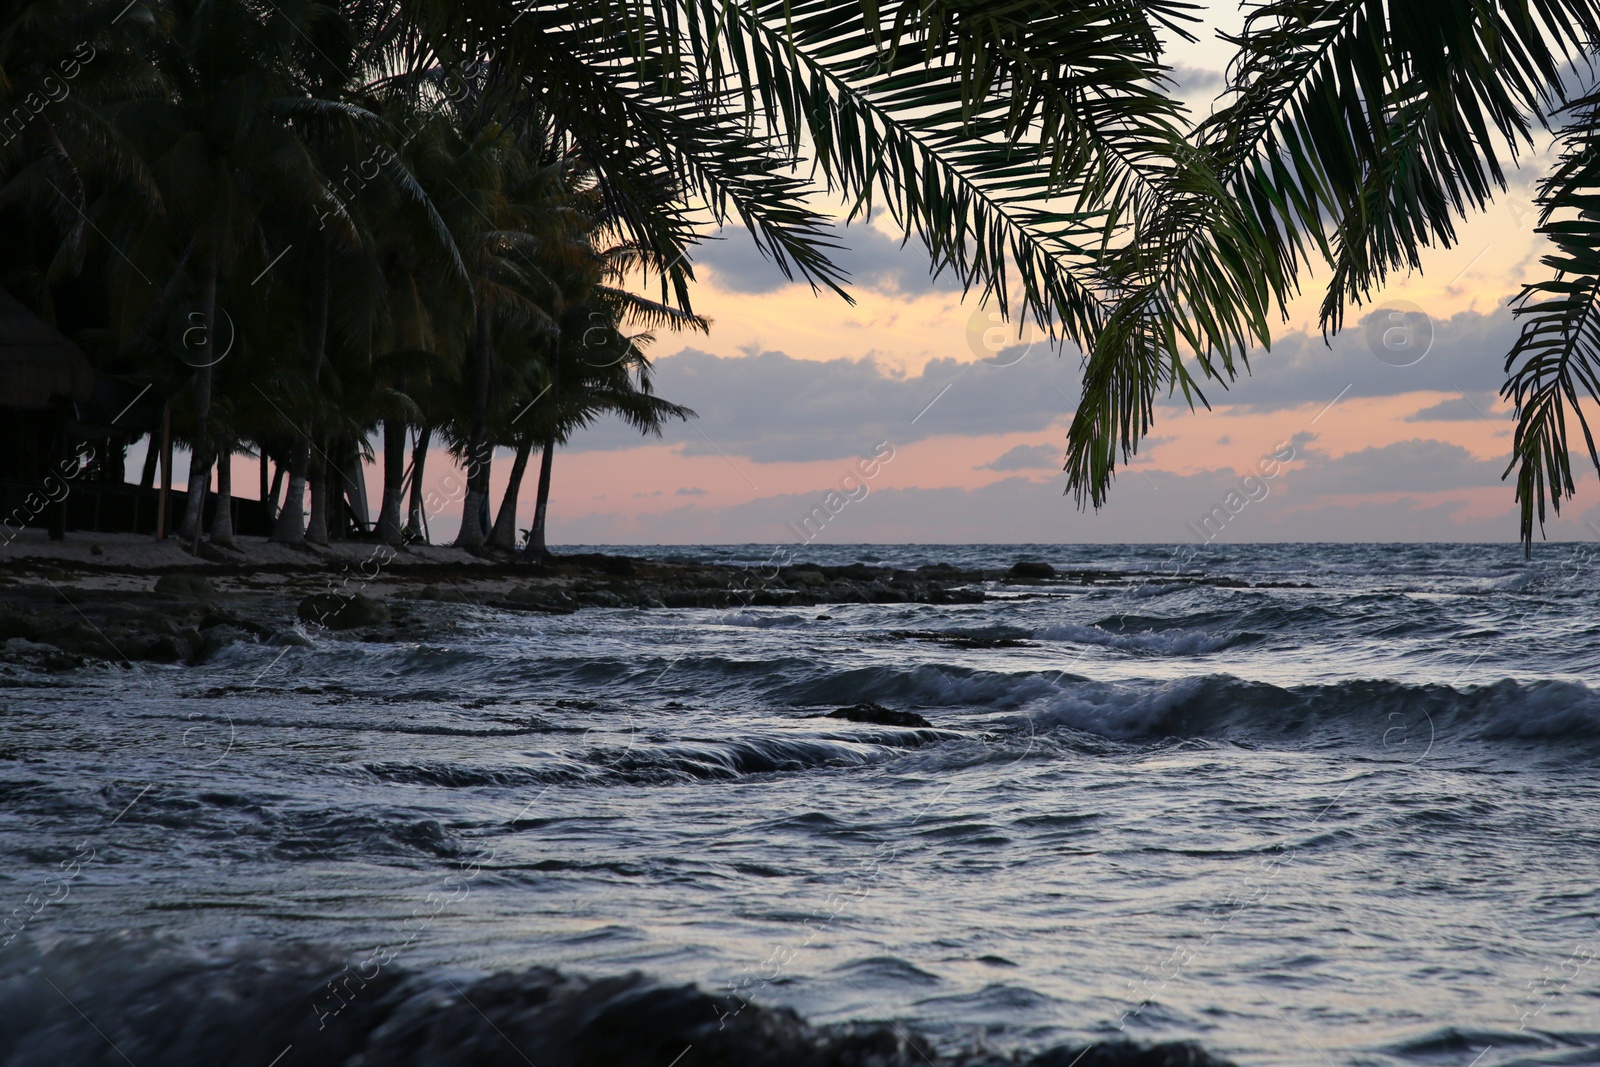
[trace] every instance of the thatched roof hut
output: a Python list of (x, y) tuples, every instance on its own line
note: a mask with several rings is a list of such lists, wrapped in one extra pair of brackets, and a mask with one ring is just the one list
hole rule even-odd
[(88, 401), (94, 389), (94, 370), (85, 355), (70, 341), (36, 316), (7, 292), (0, 288), (0, 407), (25, 410), (46, 410), (59, 400)]

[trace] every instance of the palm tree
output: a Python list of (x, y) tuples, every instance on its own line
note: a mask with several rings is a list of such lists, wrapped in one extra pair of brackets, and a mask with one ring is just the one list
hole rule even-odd
[(37, 217), (50, 219), (58, 228), (59, 239), (46, 269), (52, 281), (83, 268), (95, 230), (85, 169), (106, 169), (123, 180), (136, 181), (138, 176), (107, 124), (101, 105), (159, 86), (159, 77), (145, 52), (157, 25), (149, 13), (111, 0), (38, 0), (32, 3), (7, 5), (0, 15), (0, 164), (6, 203), (26, 200)]
[[(32, 254), (38, 292), (83, 266), (92, 241), (70, 217), (94, 218), (126, 260), (161, 267), (139, 294), (113, 257), (120, 351), (158, 349), (163, 317), (192, 300), (210, 332), (217, 302), (236, 298), (245, 248), (263, 245), (262, 204), (335, 210), (325, 277), (352, 271), (340, 257), (370, 255), (371, 229), (326, 188), (355, 145), (390, 136), (375, 116), (397, 98), (453, 131), (430, 185), (419, 162), (387, 183), (437, 205), (474, 297), (470, 326), (440, 330), (423, 350), (468, 352), (466, 403), (429, 419), (452, 426), (466, 455), (481, 456), (494, 420), (497, 340), (506, 330), (547, 329), (567, 313), (528, 266), (555, 212), (532, 208), (517, 184), (562, 159), (580, 157), (662, 305), (688, 315), (698, 203), (715, 219), (740, 221), (785, 270), (842, 293), (827, 219), (812, 206), (819, 190), (843, 197), (853, 217), (879, 205), (945, 269), (1017, 319), (1030, 318), (1087, 353), (1083, 392), (1068, 439), (1069, 486), (1085, 505), (1101, 505), (1116, 470), (1148, 430), (1157, 392), (1180, 389), (1196, 404), (1206, 380), (1231, 381), (1313, 265), (1330, 267), (1322, 323), (1330, 332), (1396, 268), (1416, 265), (1422, 247), (1454, 241), (1456, 221), (1494, 196), (1537, 123), (1562, 117), (1565, 157), (1540, 190), (1555, 279), (1529, 286), (1506, 389), (1520, 417), (1514, 460), (1525, 536), (1573, 491), (1565, 431), (1570, 413), (1600, 467), (1578, 399), (1600, 384), (1600, 331), (1590, 326), (1600, 290), (1600, 228), (1591, 197), (1600, 94), (1572, 93), (1574, 61), (1590, 57), (1600, 36), (1600, 0), (1444, 0), (1422, 9), (1385, 0), (1269, 0), (1251, 8), (1221, 105), (1197, 124), (1171, 94), (1161, 34), (1190, 32), (1182, 0), (851, 3), (840, 0), (648, 0), (286, 0), (259, 11), (251, 0), (153, 0), (127, 5), (41, 1), (27, 6), (30, 32), (0, 34), (4, 99), (16, 105), (71, 39), (120, 42), (83, 94), (22, 116), (28, 134), (0, 146), (10, 196), (58, 185), (58, 240)], [(301, 392), (315, 393), (328, 360), (373, 360), (382, 313), (346, 331), (327, 302), (329, 284), (286, 302), (307, 337)], [(201, 484), (211, 448), (211, 374), (197, 370), (185, 419)], [(487, 463), (473, 464), (468, 510), (487, 493)], [(299, 277), (315, 287), (325, 268), (302, 246)], [(146, 201), (146, 225), (99, 224)]]
[(1095, 292), (1097, 250), (1108, 227), (1122, 230), (1160, 204), (1151, 180), (1167, 172), (1181, 139), (1183, 108), (1162, 92), (1161, 29), (1184, 34), (1189, 6), (1179, 0), (1057, 2), (1032, 0), (996, 5), (949, 0), (909, 4), (822, 0), (692, 3), (649, 0), (397, 0), (419, 34), (444, 50), (489, 55), (537, 91), (555, 126), (590, 161), (607, 196), (676, 299), (688, 278), (680, 258), (694, 240), (677, 201), (664, 203), (635, 179), (646, 162), (679, 179), (721, 219), (737, 217), (781, 267), (842, 293), (843, 273), (833, 263), (826, 219), (806, 203), (818, 185), (794, 173), (804, 145), (822, 185), (862, 214), (881, 196), (899, 223), (926, 247), (937, 266), (994, 295), (1003, 310), (1033, 317), (1086, 341), (1105, 314), (1105, 297)]
[[(269, 203), (280, 211), (296, 205), (305, 215), (324, 193), (318, 167), (292, 129), (296, 114), (304, 114), (306, 103), (293, 93), (288, 71), (287, 27), (267, 19), (243, 0), (170, 0), (160, 6), (163, 32), (153, 37), (151, 47), (161, 79), (160, 91), (139, 94), (108, 109), (112, 129), (136, 154), (140, 179), (153, 193), (153, 204), (133, 242), (139, 251), (129, 261), (157, 262), (163, 255), (196, 303), (193, 332), (205, 347), (193, 373), (189, 436), (193, 446), (188, 506), (179, 532), (196, 539), (215, 443), (211, 423), (213, 388), (224, 325), (217, 317), (220, 292), (236, 282), (242, 299), (246, 285), (235, 268), (264, 246), (263, 213)], [(162, 294), (140, 291), (145, 304), (157, 304)]]
[(480, 98), (474, 98), (448, 118), (444, 136), (448, 150), (431, 161), (421, 161), (418, 179), (429, 190), (451, 234), (472, 287), (472, 317), (458, 421), (447, 429), (468, 471), (462, 523), (456, 544), (473, 550), (482, 546), (485, 534), (478, 515), (487, 508), (492, 448), (489, 438), (493, 385), (500, 367), (496, 355), (496, 336), (506, 330), (552, 333), (553, 317), (539, 297), (551, 291), (538, 262), (540, 251), (571, 224), (559, 206), (560, 167), (540, 167), (532, 155), (535, 129), (486, 121), (479, 111)]
[[(592, 299), (581, 304), (568, 316), (551, 369), (550, 389), (529, 411), (528, 441), (538, 435), (541, 456), (533, 522), (528, 535), (527, 554), (539, 562), (549, 557), (546, 534), (554, 452), (559, 445), (567, 443), (576, 430), (590, 425), (604, 414), (615, 414), (642, 433), (659, 435), (668, 419), (686, 420), (696, 416), (694, 411), (654, 395), (650, 364), (643, 350), (653, 339), (649, 334), (624, 335), (617, 327), (618, 307), (599, 292)], [(509, 511), (514, 520), (518, 479), (510, 485), (500, 514), (503, 523)], [(592, 315), (604, 314), (604, 326)], [(526, 452), (518, 451), (525, 465)]]
[(1338, 331), (1347, 305), (1364, 303), (1393, 270), (1417, 268), (1422, 248), (1454, 244), (1458, 220), (1505, 189), (1505, 166), (1532, 145), (1532, 126), (1562, 108), (1574, 119), (1561, 135), (1568, 152), (1540, 194), (1543, 220), (1559, 251), (1545, 260), (1557, 278), (1529, 286), (1519, 309), (1525, 327), (1507, 362), (1506, 396), (1515, 401), (1519, 422), (1513, 456), (1524, 541), (1531, 544), (1535, 519), (1572, 492), (1565, 427), (1565, 413), (1576, 416), (1597, 467), (1600, 461), (1576, 400), (1579, 388), (1599, 400), (1600, 336), (1591, 323), (1600, 289), (1600, 231), (1593, 194), (1600, 120), (1593, 95), (1569, 101), (1568, 85), (1600, 36), (1600, 3), (1572, 0), (1536, 4), (1443, 0), (1423, 6), (1338, 0), (1324, 5), (1276, 1), (1251, 8), (1219, 109), (1189, 132), (1186, 149), (1158, 184), (1161, 206), (1126, 244), (1102, 260), (1115, 297), (1089, 347), (1083, 392), (1068, 439), (1069, 486), (1082, 503), (1103, 504), (1119, 455), (1126, 461), (1149, 429), (1156, 392), (1180, 388), (1194, 404), (1202, 378), (1229, 383), (1255, 346), (1271, 344), (1270, 322), (1314, 264), (1331, 269), (1320, 316), (1325, 332)]
[(645, 257), (636, 245), (625, 242), (604, 249), (596, 243), (617, 235), (617, 220), (606, 213), (606, 202), (584, 168), (574, 163), (568, 175), (575, 224), (565, 232), (565, 240), (547, 249), (545, 277), (557, 296), (555, 306), (560, 309), (559, 330), (543, 353), (538, 393), (513, 416), (511, 438), (502, 442), (516, 447), (514, 464), (490, 539), (491, 546), (507, 550), (514, 548), (517, 503), (525, 470), (535, 443), (542, 450), (534, 519), (530, 532), (530, 553), (539, 560), (547, 556), (545, 537), (554, 449), (578, 429), (605, 413), (618, 414), (641, 432), (658, 434), (668, 418), (693, 418), (692, 410), (655, 398), (644, 348), (654, 339), (649, 333), (624, 335), (623, 325), (709, 331), (707, 319), (630, 292), (624, 285)]
[[(659, 271), (688, 242), (666, 201), (639, 195), (623, 163), (656, 160), (724, 218), (737, 217), (776, 260), (822, 286), (840, 287), (821, 220), (803, 201), (812, 187), (787, 168), (803, 161), (857, 213), (881, 197), (898, 223), (969, 287), (977, 286), (1012, 318), (1030, 317), (1085, 352), (1084, 386), (1067, 441), (1068, 486), (1082, 505), (1101, 506), (1117, 469), (1149, 430), (1156, 394), (1181, 390), (1191, 405), (1207, 403), (1201, 385), (1231, 382), (1313, 266), (1329, 267), (1321, 325), (1331, 333), (1396, 269), (1417, 267), (1422, 248), (1454, 242), (1457, 221), (1504, 189), (1505, 164), (1520, 159), (1535, 126), (1560, 115), (1562, 159), (1540, 188), (1541, 231), (1554, 241), (1549, 280), (1529, 285), (1517, 308), (1524, 330), (1508, 358), (1505, 390), (1519, 417), (1513, 457), (1524, 540), (1573, 490), (1566, 426), (1576, 420), (1592, 464), (1600, 461), (1579, 397), (1600, 398), (1600, 152), (1600, 85), (1573, 93), (1600, 38), (1597, 0), (1443, 0), (1423, 6), (1382, 0), (1269, 0), (1251, 5), (1219, 108), (1196, 124), (1171, 96), (1158, 32), (1188, 35), (1186, 6), (1174, 2), (849, 3), (844, 0), (712, 0), (398, 0), (419, 36), (496, 59), (539, 87), (556, 126), (593, 164), (608, 197)], [(665, 268), (664, 291), (684, 281)]]

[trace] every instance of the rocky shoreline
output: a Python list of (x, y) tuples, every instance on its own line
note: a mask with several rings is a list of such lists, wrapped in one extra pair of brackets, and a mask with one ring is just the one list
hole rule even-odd
[(554, 615), (595, 608), (672, 609), (809, 608), (868, 603), (971, 604), (998, 596), (1026, 596), (1037, 587), (1085, 588), (1110, 584), (1186, 583), (1239, 587), (1248, 583), (1196, 574), (1086, 570), (1058, 571), (1047, 563), (1022, 559), (1006, 569), (963, 569), (943, 562), (908, 570), (864, 565), (733, 566), (593, 553), (559, 556), (544, 565), (471, 557), (452, 550), (346, 546), (338, 553), (207, 553), (203, 559), (176, 552), (168, 543), (160, 555), (103, 549), (74, 557), (14, 554), (0, 558), (0, 647), (4, 660), (66, 670), (94, 660), (116, 663), (201, 663), (238, 640), (280, 645), (310, 644), (309, 634), (321, 629), (345, 631), (367, 640), (416, 640), (438, 627), (437, 602)]

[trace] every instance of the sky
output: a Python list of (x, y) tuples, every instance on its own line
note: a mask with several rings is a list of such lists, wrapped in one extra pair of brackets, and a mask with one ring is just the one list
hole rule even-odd
[[(1314, 275), (1265, 350), (1230, 388), (1208, 387), (1211, 410), (1190, 411), (1181, 401), (1159, 404), (1153, 432), (1117, 477), (1105, 508), (1084, 513), (1064, 491), (1062, 449), (1078, 391), (1079, 352), (1017, 335), (948, 279), (930, 279), (925, 254), (901, 243), (882, 217), (838, 230), (856, 304), (785, 279), (740, 229), (723, 230), (696, 255), (695, 307), (713, 321), (709, 336), (662, 335), (654, 349), (657, 391), (700, 415), (647, 439), (611, 420), (581, 434), (556, 456), (549, 528), (551, 544), (660, 544), (818, 541), (875, 542), (1514, 541), (1519, 530), (1512, 486), (1501, 480), (1511, 449), (1509, 407), (1496, 395), (1515, 333), (1508, 301), (1538, 272), (1545, 241), (1534, 234), (1533, 183), (1545, 168), (1547, 140), (1510, 177), (1510, 192), (1461, 227), (1457, 244), (1425, 253), (1421, 272), (1396, 277), (1327, 344), (1315, 323), (1324, 278)], [(1188, 100), (1203, 112), (1221, 86), (1229, 51), (1213, 33), (1238, 28), (1236, 10), (1218, 4), (1196, 44), (1174, 43), (1170, 56)], [(1552, 541), (1600, 537), (1600, 498), (1591, 469), (1580, 476), (1578, 500), (1546, 528)], [(454, 534), (458, 507), (430, 518), (435, 542)], [(427, 480), (440, 493), (448, 462), (440, 455)], [(502, 452), (495, 464), (496, 504), (510, 456)], [(533, 511), (531, 477), (519, 513), (526, 527)]]

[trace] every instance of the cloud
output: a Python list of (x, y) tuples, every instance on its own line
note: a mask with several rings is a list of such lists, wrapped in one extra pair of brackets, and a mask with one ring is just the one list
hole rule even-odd
[(1033, 471), (1060, 467), (1063, 448), (1048, 444), (1018, 445), (988, 463), (974, 468), (998, 471), (1008, 471), (1025, 470)]
[[(1517, 508), (1507, 485), (1499, 480), (1500, 461), (1474, 459), (1464, 448), (1425, 438), (1333, 457), (1309, 447), (1310, 435), (1297, 437), (1297, 459), (1272, 478), (1252, 483), (1255, 498), (1230, 515), (1217, 537), (1219, 542), (1514, 541), (1517, 535)], [(818, 540), (834, 543), (1193, 543), (1202, 520), (1240, 490), (1240, 472), (1225, 468), (1184, 474), (1147, 467), (1143, 477), (1120, 476), (1111, 505), (1098, 512), (1079, 512), (1058, 474), (1045, 480), (1017, 474), (977, 488), (939, 487), (899, 488), (876, 480), (865, 498), (852, 501), (827, 524)], [(693, 504), (646, 517), (630, 512), (559, 516), (557, 535), (567, 543), (668, 544), (703, 543), (793, 543), (796, 530), (832, 486), (820, 485), (810, 491), (768, 496), (719, 507)], [(1582, 519), (1600, 517), (1600, 507), (1583, 512), (1575, 507), (1550, 520), (1550, 540), (1588, 540)], [(1484, 513), (1484, 487), (1491, 487), (1499, 510)]]
[[(722, 358), (691, 347), (655, 362), (658, 394), (696, 409), (702, 416), (688, 424), (668, 424), (663, 438), (692, 456), (720, 453), (762, 463), (847, 458), (868, 452), (880, 440), (900, 445), (942, 435), (986, 435), (1059, 429), (1075, 408), (1081, 387), (1076, 349), (1064, 357), (1044, 345), (1003, 350), (992, 362), (965, 363), (951, 358), (931, 360), (915, 375), (900, 374), (870, 359), (803, 360), (775, 350)], [(1295, 333), (1252, 360), (1254, 374), (1224, 392), (1208, 390), (1215, 406), (1234, 405), (1245, 411), (1267, 411), (1315, 404), (1320, 409), (1339, 398), (1392, 395), (1422, 390), (1487, 398), (1499, 387), (1503, 356), (1516, 331), (1507, 314), (1499, 310), (1487, 315), (1465, 312), (1435, 324), (1432, 349), (1414, 366), (1397, 367), (1379, 360), (1366, 343), (1366, 328), (1356, 324), (1327, 349), (1320, 338)], [(589, 451), (634, 447), (641, 438), (618, 420), (608, 420), (575, 437), (572, 448)], [(1446, 401), (1407, 418), (1467, 418), (1471, 407)], [(1180, 401), (1162, 401), (1156, 425), (1187, 411)]]
[(1172, 68), (1171, 76), (1176, 83), (1180, 93), (1185, 95), (1206, 92), (1214, 93), (1221, 90), (1225, 82), (1224, 74), (1220, 71), (1177, 64)]
[[(935, 436), (1037, 432), (1059, 427), (1075, 408), (1081, 388), (1076, 348), (1064, 356), (1045, 346), (1006, 348), (991, 362), (966, 363), (948, 358), (929, 361), (917, 375), (901, 375), (871, 359), (803, 360), (775, 350), (722, 358), (691, 347), (655, 362), (658, 394), (696, 409), (702, 416), (688, 424), (669, 424), (663, 438), (693, 455), (721, 453), (761, 463), (847, 458), (868, 452), (880, 440), (902, 445)], [(1467, 311), (1435, 324), (1432, 348), (1415, 366), (1397, 367), (1379, 360), (1367, 345), (1365, 328), (1355, 323), (1327, 349), (1319, 336), (1292, 334), (1252, 359), (1253, 376), (1239, 380), (1230, 390), (1207, 389), (1212, 404), (1262, 412), (1314, 404), (1320, 409), (1337, 398), (1394, 395), (1424, 390), (1486, 398), (1499, 387), (1503, 357), (1516, 331), (1507, 312), (1482, 315)], [(618, 420), (607, 420), (575, 437), (571, 447), (587, 451), (629, 448), (641, 438)], [(1445, 402), (1411, 418), (1466, 417), (1465, 410)], [(1162, 401), (1156, 425), (1187, 411), (1181, 400)]]
[[(934, 292), (962, 292), (961, 283), (949, 270), (935, 278), (931, 276), (929, 253), (914, 239), (903, 246), (898, 240), (863, 222), (848, 226), (832, 225), (825, 236), (841, 247), (829, 257), (849, 274), (848, 288), (863, 288), (887, 294), (919, 295)], [(798, 273), (794, 279), (786, 278), (774, 261), (764, 255), (754, 239), (743, 226), (727, 226), (694, 250), (693, 261), (711, 267), (717, 288), (745, 294), (768, 294), (791, 284), (805, 284)]]
[[(1411, 422), (1444, 421), (1472, 421), (1486, 418), (1492, 421), (1495, 417), (1494, 409), (1497, 398), (1494, 394), (1482, 394), (1476, 398), (1461, 396), (1434, 404), (1404, 417), (1404, 421)], [(1502, 413), (1501, 418), (1510, 418), (1509, 413)]]
[[(655, 361), (657, 393), (699, 411), (700, 419), (667, 425), (662, 438), (688, 455), (726, 455), (737, 464), (846, 459), (867, 453), (881, 440), (900, 446), (937, 436), (1027, 433), (1043, 436), (1062, 433), (1080, 395), (1080, 363), (1076, 349), (1057, 350), (1039, 345), (1004, 350), (991, 362), (964, 362), (950, 358), (931, 360), (916, 374), (899, 373), (870, 357), (806, 360), (778, 351), (752, 349), (744, 356), (718, 356), (690, 347)], [(1367, 328), (1356, 322), (1328, 348), (1319, 335), (1292, 334), (1252, 359), (1254, 374), (1225, 391), (1207, 388), (1213, 405), (1251, 412), (1325, 406), (1356, 396), (1388, 396), (1423, 390), (1488, 399), (1500, 385), (1504, 353), (1512, 343), (1517, 328), (1500, 308), (1488, 314), (1465, 312), (1434, 324), (1432, 347), (1414, 366), (1396, 367), (1379, 359), (1367, 342)], [(608, 419), (576, 436), (570, 447), (581, 452), (634, 448), (642, 438), (619, 420)], [(1476, 417), (1468, 405), (1448, 400), (1407, 417), (1408, 422)], [(1158, 402), (1156, 428), (1188, 411), (1181, 400)], [(1020, 454), (989, 470), (1028, 470)], [(1379, 337), (1387, 321), (1378, 311)]]
[(1300, 451), (1306, 465), (1288, 476), (1297, 493), (1320, 495), (1391, 492), (1426, 492), (1502, 485), (1500, 475), (1506, 464), (1500, 460), (1476, 460), (1463, 446), (1432, 439), (1414, 439), (1385, 446), (1369, 448), (1332, 458), (1313, 450)]
[(702, 488), (696, 487), (682, 487), (677, 489), (675, 495), (682, 496), (703, 496), (708, 495), (708, 491)]
[[(958, 544), (975, 543), (1196, 543), (1193, 523), (1238, 489), (1238, 475), (1229, 469), (1181, 475), (1155, 470), (1150, 483), (1138, 478), (1121, 478), (1113, 505), (1099, 512), (1080, 512), (1055, 478), (1048, 483), (1017, 475), (975, 489), (874, 487), (866, 498), (850, 504), (822, 529), (818, 542)], [(1517, 534), (1516, 508), (1507, 492), (1501, 512), (1485, 516), (1469, 515), (1467, 497), (1439, 500), (1409, 496), (1377, 501), (1321, 498), (1312, 494), (1306, 470), (1289, 469), (1270, 482), (1266, 498), (1250, 502), (1221, 529), (1218, 542), (1514, 541)], [(800, 520), (816, 507), (824, 488), (813, 491), (770, 496), (719, 508), (687, 506), (661, 514), (605, 513), (553, 517), (553, 535), (566, 544), (795, 543)], [(1551, 540), (1587, 538), (1577, 514), (1564, 514), (1551, 522)]]
[[(1045, 430), (1073, 408), (1078, 392), (1078, 363), (1039, 344), (1010, 366), (933, 359), (916, 376), (895, 374), (871, 359), (801, 360), (773, 350), (750, 356), (721, 357), (691, 348), (656, 361), (654, 379), (657, 394), (696, 409), (702, 416), (688, 424), (670, 423), (662, 437), (692, 455), (724, 453), (760, 463), (848, 458), (869, 453), (880, 440), (900, 445), (940, 435), (982, 435)], [(641, 437), (618, 420), (608, 420), (575, 437), (571, 447), (578, 450), (609, 450), (637, 446)], [(1023, 350), (1003, 351), (995, 363), (1005, 363)]]
[[(1329, 403), (1336, 398), (1386, 396), (1422, 391), (1476, 395), (1496, 392), (1504, 379), (1503, 362), (1519, 331), (1508, 308), (1501, 307), (1488, 314), (1466, 311), (1448, 318), (1402, 323), (1419, 329), (1410, 340), (1420, 344), (1431, 321), (1432, 341), (1423, 357), (1410, 366), (1394, 366), (1401, 358), (1384, 348), (1383, 340), (1393, 306), (1381, 304), (1325, 343), (1321, 334), (1291, 333), (1277, 340), (1270, 351), (1258, 349), (1250, 355), (1249, 371), (1225, 389), (1213, 382), (1203, 383), (1204, 392), (1214, 406), (1235, 405), (1251, 410), (1275, 410), (1311, 403)], [(1188, 410), (1180, 397), (1160, 404), (1167, 411)], [(1381, 351), (1391, 362), (1378, 358)]]

